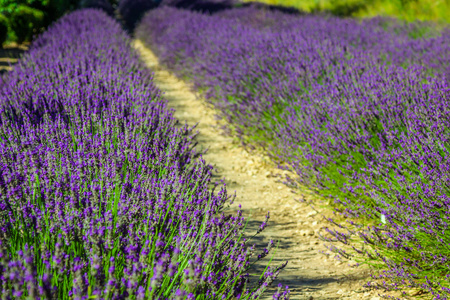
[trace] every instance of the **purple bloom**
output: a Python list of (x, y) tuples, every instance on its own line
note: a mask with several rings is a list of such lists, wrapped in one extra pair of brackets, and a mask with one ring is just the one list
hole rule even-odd
[[(244, 289), (245, 265), (236, 268), (230, 263), (230, 257), (246, 256), (247, 245), (243, 242), (239, 223), (243, 223), (240, 213), (229, 218), (222, 212), (223, 204), (230, 199), (224, 186), (218, 192), (210, 190), (211, 169), (194, 148), (192, 128), (178, 125), (160, 92), (153, 84), (151, 72), (145, 68), (130, 45), (130, 39), (118, 23), (99, 10), (87, 9), (66, 15), (33, 42), (29, 51), (5, 78), (0, 90), (0, 287), (4, 297), (61, 299), (69, 296), (80, 300), (96, 294), (97, 298), (124, 299), (136, 295), (141, 299), (195, 298), (213, 291), (220, 296)], [(201, 280), (202, 276), (212, 276), (212, 280)], [(184, 271), (190, 269), (188, 278), (184, 278)], [(224, 240), (218, 246), (216, 240)], [(229, 278), (238, 279), (229, 283)]]

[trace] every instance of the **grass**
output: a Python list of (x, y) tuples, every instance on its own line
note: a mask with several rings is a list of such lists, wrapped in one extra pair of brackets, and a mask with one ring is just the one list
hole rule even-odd
[[(259, 0), (262, 2), (270, 4), (290, 7), (294, 7), (307, 12), (315, 12), (328, 11), (336, 15), (347, 17), (357, 17), (361, 18), (379, 16), (393, 17), (410, 22), (419, 20), (422, 21), (432, 21), (450, 23), (450, 1), (448, 0), (355, 0)], [(248, 3), (253, 1), (244, 0)]]

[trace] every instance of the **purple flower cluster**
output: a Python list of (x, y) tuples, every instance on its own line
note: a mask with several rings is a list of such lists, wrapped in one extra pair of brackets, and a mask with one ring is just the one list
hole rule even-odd
[[(66, 15), (33, 42), (28, 52), (2, 82), (0, 97), (0, 293), (3, 299), (257, 299), (278, 274), (283, 266), (267, 270), (253, 288), (248, 288), (250, 261), (254, 250), (242, 236), (244, 220), (240, 211), (235, 215), (224, 213), (225, 204), (231, 199), (223, 185), (211, 190), (211, 169), (194, 149), (195, 143), (192, 129), (178, 124), (152, 81), (152, 77), (130, 45), (130, 39), (117, 22), (99, 10), (87, 9)], [(275, 299), (288, 299), (288, 290), (275, 294)]]
[(287, 180), (292, 184), (308, 184), (321, 194), (333, 198), (336, 210), (346, 219), (338, 225), (344, 232), (327, 230), (333, 237), (324, 239), (353, 245), (354, 254), (332, 246), (331, 249), (346, 257), (362, 255), (384, 270), (375, 276), (381, 280), (379, 287), (387, 289), (418, 288), (427, 291), (437, 299), (447, 299), (450, 291), (450, 214), (450, 84), (450, 30), (435, 31), (426, 24), (409, 25), (381, 18), (362, 21), (315, 15), (298, 16), (251, 8), (227, 10), (212, 16), (169, 8), (161, 8), (147, 14), (135, 34), (156, 51), (162, 62), (182, 76), (190, 78), (229, 123), (232, 131), (240, 136), (243, 142), (264, 147), (280, 165), (296, 172), (299, 178)]

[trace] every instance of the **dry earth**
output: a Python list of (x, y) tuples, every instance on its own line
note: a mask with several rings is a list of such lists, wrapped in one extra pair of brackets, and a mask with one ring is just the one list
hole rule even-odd
[(10, 43), (12, 44), (6, 45), (2, 48), (0, 48), (0, 74), (12, 70), (12, 65), (16, 63), (22, 54), (27, 50), (28, 50), (28, 44), (23, 44), (19, 45), (15, 43)]
[[(275, 175), (281, 172), (264, 155), (247, 152), (235, 139), (224, 135), (215, 117), (214, 110), (205, 103), (199, 96), (192, 92), (189, 86), (161, 66), (153, 52), (144, 46), (141, 41), (135, 40), (134, 45), (145, 63), (154, 73), (155, 84), (163, 91), (170, 106), (174, 109), (176, 118), (191, 125), (198, 124), (199, 135), (198, 140), (200, 147), (209, 149), (204, 157), (206, 161), (214, 166), (217, 180), (224, 178), (230, 192), (235, 190), (237, 194), (234, 207), (241, 203), (245, 218), (250, 218), (249, 234), (253, 234), (265, 218), (266, 212), (270, 211), (270, 225), (256, 238), (255, 243), (260, 246), (266, 246), (270, 238), (280, 242), (273, 260), (275, 265), (290, 261), (273, 286), (273, 291), (280, 281), (291, 288), (291, 299), (366, 299), (375, 300), (380, 299), (377, 292), (363, 289), (362, 285), (369, 280), (367, 269), (361, 267), (355, 268), (349, 267), (351, 263), (338, 261), (331, 256), (327, 257), (320, 252), (327, 250), (317, 236), (317, 231), (323, 226), (327, 226), (326, 221), (307, 204), (297, 201), (300, 195), (292, 193), (290, 189), (279, 181)], [(265, 265), (261, 264), (256, 267), (256, 271), (262, 271)], [(267, 293), (266, 299), (271, 299), (271, 294)]]

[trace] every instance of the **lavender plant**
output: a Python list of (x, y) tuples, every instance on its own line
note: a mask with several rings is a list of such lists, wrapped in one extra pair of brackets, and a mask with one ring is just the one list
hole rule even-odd
[(230, 130), (240, 136), (243, 142), (264, 147), (276, 162), (296, 172), (298, 178), (288, 179), (290, 184), (307, 184), (321, 194), (334, 200), (334, 207), (344, 219), (343, 223), (336, 223), (342, 230), (327, 229), (332, 238), (323, 238), (329, 241), (350, 244), (355, 251), (349, 253), (332, 245), (329, 249), (345, 257), (364, 256), (366, 261), (382, 271), (374, 273), (374, 277), (381, 279), (379, 287), (386, 289), (421, 289), (436, 299), (448, 299), (450, 284), (448, 220), (449, 201), (448, 194), (449, 121), (450, 33), (448, 28), (441, 31), (417, 32), (422, 25), (404, 25), (380, 18), (361, 21), (324, 16), (305, 15), (300, 17), (250, 8), (229, 10), (212, 16), (168, 8), (161, 8), (146, 15), (135, 34), (156, 51), (161, 61), (178, 74), (192, 80), (230, 125)]
[[(252, 262), (268, 254), (252, 258), (255, 249), (242, 237), (245, 225), (241, 210), (234, 215), (225, 213), (224, 207), (232, 198), (224, 186), (217, 185), (211, 191), (211, 168), (195, 150), (194, 131), (186, 126), (179, 126), (152, 81), (152, 77), (130, 45), (130, 40), (118, 23), (99, 10), (87, 9), (66, 15), (32, 43), (30, 50), (2, 83), (0, 95), (0, 293), (4, 299), (258, 299), (285, 265), (269, 268), (250, 289), (248, 271)], [(288, 299), (289, 290), (283, 289), (274, 295), (274, 299)]]

